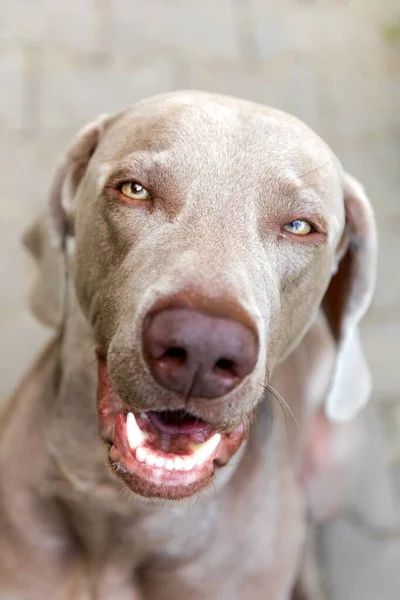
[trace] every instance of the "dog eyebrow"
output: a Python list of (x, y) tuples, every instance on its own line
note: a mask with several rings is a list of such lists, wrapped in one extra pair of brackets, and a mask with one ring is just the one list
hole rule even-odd
[(284, 202), (280, 203), (283, 218), (296, 219), (309, 219), (315, 222), (324, 234), (329, 232), (329, 223), (327, 213), (327, 208), (324, 200), (325, 194), (323, 188), (317, 189), (313, 186), (309, 184), (302, 185), (298, 179), (294, 180), (283, 179), (278, 183), (277, 197), (284, 197)]
[(288, 200), (287, 205), (288, 214), (294, 219), (309, 219), (315, 222), (316, 225), (320, 228), (321, 232), (327, 234), (329, 230), (329, 225), (326, 216), (326, 209), (317, 194), (312, 194), (312, 196), (301, 198), (297, 196)]
[(307, 180), (308, 175), (318, 170), (319, 166), (303, 174), (299, 173), (297, 169), (292, 167), (283, 168), (276, 172), (270, 170), (261, 185), (263, 194), (272, 192), (278, 197), (283, 197), (284, 201), (285, 213), (294, 213), (306, 215), (306, 213), (312, 214), (319, 213), (323, 216), (326, 212), (326, 205), (324, 198), (332, 194), (335, 190), (334, 186), (331, 186), (323, 180)]
[(159, 152), (142, 152), (138, 151), (127, 156), (111, 169), (109, 175), (105, 181), (104, 187), (111, 186), (124, 180), (134, 179), (138, 179), (142, 185), (150, 184), (157, 185), (163, 175), (165, 176), (165, 153)]

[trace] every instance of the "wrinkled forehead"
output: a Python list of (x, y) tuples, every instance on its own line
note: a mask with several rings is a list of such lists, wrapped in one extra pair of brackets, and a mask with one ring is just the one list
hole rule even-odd
[(144, 102), (129, 109), (112, 124), (104, 137), (96, 154), (96, 161), (102, 164), (104, 172), (111, 171), (139, 156), (149, 165), (162, 166), (186, 177), (205, 174), (221, 177), (229, 173), (239, 173), (253, 181), (264, 181), (273, 182), (277, 185), (289, 183), (312, 187), (316, 192), (331, 195), (340, 195), (341, 180), (339, 163), (327, 145), (308, 127), (293, 117), (272, 108), (232, 99), (216, 100), (212, 99), (191, 101), (190, 97)]

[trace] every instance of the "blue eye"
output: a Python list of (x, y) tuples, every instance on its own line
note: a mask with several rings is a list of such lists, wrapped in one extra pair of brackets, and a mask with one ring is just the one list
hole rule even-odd
[(295, 220), (285, 225), (284, 225), (283, 229), (293, 234), (302, 236), (307, 235), (314, 231), (313, 227), (308, 221), (302, 220)]

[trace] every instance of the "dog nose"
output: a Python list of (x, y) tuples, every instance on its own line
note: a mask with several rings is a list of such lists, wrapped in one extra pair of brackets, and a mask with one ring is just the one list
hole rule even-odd
[(167, 389), (188, 396), (211, 398), (221, 397), (229, 392), (253, 371), (257, 360), (258, 350), (257, 337), (251, 329), (239, 322), (228, 318), (212, 316), (189, 308), (170, 308), (161, 310), (150, 317), (145, 326), (143, 341), (145, 357), (156, 381)]

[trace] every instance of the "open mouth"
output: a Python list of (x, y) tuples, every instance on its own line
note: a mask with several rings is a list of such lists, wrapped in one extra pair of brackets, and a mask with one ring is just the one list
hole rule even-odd
[(170, 499), (181, 499), (190, 496), (209, 486), (216, 469), (224, 466), (238, 449), (247, 433), (243, 424), (230, 432), (217, 432), (207, 422), (192, 415), (183, 410), (138, 412), (126, 405), (113, 389), (110, 381), (106, 362), (100, 359), (97, 398), (101, 434), (109, 446), (109, 463), (111, 468), (133, 492), (146, 497)]

